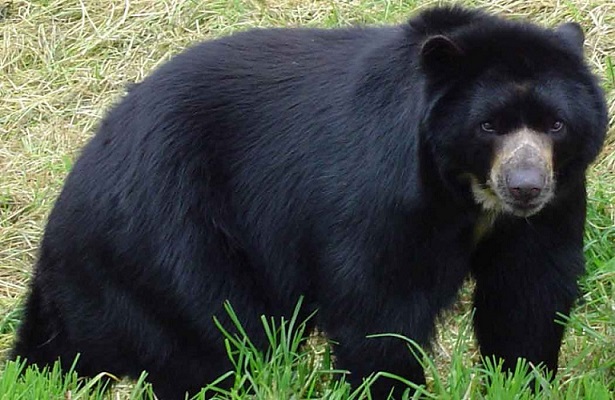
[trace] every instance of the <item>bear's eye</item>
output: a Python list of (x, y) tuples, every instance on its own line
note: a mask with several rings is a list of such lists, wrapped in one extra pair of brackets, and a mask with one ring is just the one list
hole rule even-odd
[(564, 124), (562, 121), (558, 120), (556, 120), (552, 125), (550, 128), (550, 132), (555, 133), (560, 131), (564, 128)]
[(488, 121), (486, 121), (480, 124), (480, 126), (482, 131), (488, 133), (495, 133), (496, 131), (495, 127), (492, 122)]

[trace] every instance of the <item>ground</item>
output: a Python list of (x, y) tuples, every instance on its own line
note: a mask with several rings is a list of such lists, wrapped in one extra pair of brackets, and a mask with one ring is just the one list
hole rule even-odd
[[(24, 295), (46, 216), (79, 149), (92, 134), (101, 116), (123, 94), (127, 83), (139, 81), (155, 67), (193, 42), (257, 26), (343, 26), (349, 24), (399, 22), (418, 9), (438, 3), (433, 1), (321, 0), (210, 0), (202, 2), (172, 0), (92, 1), (55, 0), (27, 2), (0, 0), (0, 35), (3, 39), (0, 54), (0, 236), (0, 360), (7, 354), (19, 316), (19, 304)], [(615, 333), (615, 120), (615, 2), (608, 0), (541, 0), (529, 2), (513, 0), (466, 1), (460, 3), (478, 6), (514, 18), (528, 18), (535, 22), (551, 26), (566, 21), (577, 21), (584, 27), (587, 38), (585, 49), (589, 62), (599, 76), (607, 93), (611, 118), (609, 137), (602, 155), (591, 169), (589, 179), (589, 205), (586, 247), (588, 274), (584, 281), (585, 296), (576, 309), (562, 348), (563, 381), (591, 376), (615, 390), (615, 351), (611, 345)], [(446, 375), (460, 338), (471, 354), (476, 355), (468, 328), (469, 302), (469, 282), (456, 309), (443, 319), (434, 356), (437, 369)]]

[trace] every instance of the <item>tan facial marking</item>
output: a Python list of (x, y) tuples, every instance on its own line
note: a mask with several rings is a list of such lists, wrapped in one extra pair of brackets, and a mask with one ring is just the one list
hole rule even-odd
[(487, 185), (481, 184), (475, 176), (468, 174), (467, 176), (470, 180), (470, 184), (473, 196), (476, 203), (482, 205), (483, 209), (496, 213), (500, 212), (502, 208), (498, 197), (488, 184)]
[(469, 174), (464, 174), (462, 178), (470, 181), (470, 185), (475, 202), (481, 205), (484, 211), (478, 218), (474, 227), (473, 236), (473, 244), (476, 245), (490, 232), (497, 217), (500, 213), (502, 209), (499, 199), (489, 186), (480, 184), (477, 178), (473, 175), (468, 173)]
[(473, 242), (475, 246), (485, 237), (487, 236), (492, 229), (495, 222), (499, 213), (495, 212), (483, 212), (478, 218), (474, 227), (473, 238)]
[(490, 173), (490, 181), (496, 182), (497, 175), (501, 169), (502, 165), (510, 161), (523, 149), (529, 148), (534, 151), (540, 154), (542, 161), (546, 162), (549, 171), (553, 171), (552, 160), (552, 143), (542, 135), (529, 129), (525, 128), (516, 132), (504, 136), (500, 146), (496, 150)]
[[(528, 216), (536, 213), (542, 209), (553, 196), (554, 179), (553, 174), (553, 148), (552, 143), (548, 136), (532, 130), (525, 128), (512, 133), (502, 136), (496, 149), (495, 154), (487, 183), (499, 200), (503, 210), (518, 216)], [(506, 176), (511, 170), (529, 168), (537, 168), (544, 172), (543, 190), (535, 202), (535, 206), (525, 210), (519, 210), (509, 192)]]
[[(554, 193), (553, 158), (553, 144), (548, 136), (529, 129), (524, 128), (517, 131), (499, 137), (495, 146), (492, 162), (487, 181), (482, 183), (473, 174), (464, 174), (462, 178), (469, 181), (473, 197), (476, 203), (483, 207), (489, 227), (498, 214), (504, 212), (523, 217), (527, 217), (540, 211), (551, 199)], [(544, 176), (544, 182), (540, 184), (542, 192), (531, 203), (519, 204), (517, 200), (510, 195), (511, 188), (508, 187), (507, 174), (528, 168), (539, 169)], [(477, 234), (479, 238), (483, 236), (485, 230), (477, 227)]]

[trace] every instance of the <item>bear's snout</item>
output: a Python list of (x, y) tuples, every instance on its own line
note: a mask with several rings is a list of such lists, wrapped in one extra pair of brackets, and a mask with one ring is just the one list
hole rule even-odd
[(537, 213), (553, 198), (553, 188), (554, 184), (552, 164), (552, 145), (544, 136), (530, 130), (525, 129), (509, 135), (504, 138), (499, 148), (497, 156), (491, 172), (491, 181), (495, 184), (494, 191), (501, 201), (503, 210), (520, 217), (527, 217)]

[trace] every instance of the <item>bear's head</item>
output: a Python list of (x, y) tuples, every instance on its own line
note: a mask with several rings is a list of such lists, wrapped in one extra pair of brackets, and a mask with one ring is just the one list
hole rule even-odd
[(603, 94), (583, 59), (583, 34), (578, 24), (568, 23), (551, 30), (524, 23), (509, 22), (477, 13), (474, 19), (451, 29), (425, 35), (419, 53), (421, 68), (426, 77), (425, 96), (428, 111), (422, 125), (421, 135), (444, 183), (456, 190), (464, 190), (472, 201), (490, 213), (527, 217), (537, 214), (573, 186), (583, 181), (586, 168), (597, 156), (602, 146), (607, 128), (606, 106)]

